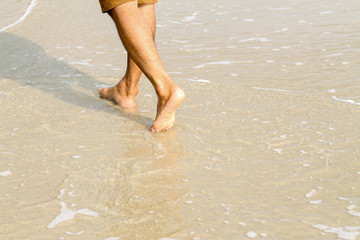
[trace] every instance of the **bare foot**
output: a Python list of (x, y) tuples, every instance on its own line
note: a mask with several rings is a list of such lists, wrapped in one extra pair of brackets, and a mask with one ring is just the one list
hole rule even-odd
[(153, 124), (150, 130), (153, 132), (156, 132), (169, 129), (170, 128), (174, 125), (175, 121), (175, 110), (178, 108), (185, 98), (185, 95), (182, 89), (176, 86), (175, 86), (170, 95), (167, 99), (163, 99), (159, 98), (158, 103), (157, 110), (157, 114)]
[(118, 87), (122, 84), (119, 83), (118, 85), (111, 87), (105, 88), (101, 88), (101, 86), (98, 90), (99, 93), (102, 98), (112, 100), (117, 104), (124, 108), (129, 109), (135, 108), (136, 106), (135, 98), (136, 94), (130, 95), (124, 94), (122, 90)]

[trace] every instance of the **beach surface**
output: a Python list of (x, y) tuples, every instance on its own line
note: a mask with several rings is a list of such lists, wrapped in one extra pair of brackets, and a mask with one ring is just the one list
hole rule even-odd
[[(101, 13), (98, 2), (89, 0), (75, 1), (21, 0), (0, 4), (0, 45), (0, 227), (1, 239), (34, 239), (175, 240), (302, 239), (360, 239), (360, 34), (360, 2), (335, 0), (303, 1), (262, 1), (189, 1), (160, 0), (156, 6), (157, 26), (156, 44), (166, 69), (173, 80), (186, 92), (187, 98), (178, 110), (176, 124), (170, 131), (153, 134), (149, 130), (156, 113), (156, 94), (146, 77), (141, 78), (136, 111), (127, 112), (109, 101), (99, 98), (97, 87), (116, 85), (126, 70), (126, 55), (110, 17)], [(12, 15), (3, 9), (15, 9)]]

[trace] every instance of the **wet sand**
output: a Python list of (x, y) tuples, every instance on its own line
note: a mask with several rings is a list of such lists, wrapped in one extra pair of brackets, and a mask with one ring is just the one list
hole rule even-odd
[(309, 1), (294, 1), (290, 4), (277, 1), (265, 4), (261, 1), (238, 3), (199, 2), (167, 0), (157, 4), (158, 21), (157, 45), (165, 65), (174, 81), (185, 90), (188, 97), (178, 111), (176, 125), (170, 131), (154, 134), (149, 131), (156, 112), (156, 96), (146, 77), (141, 79), (136, 112), (127, 112), (98, 96), (97, 86), (116, 84), (125, 69), (125, 54), (110, 18), (101, 14), (97, 1), (76, 2), (66, 1), (40, 1), (23, 22), (0, 34), (0, 122), (0, 231), (3, 239), (144, 239), (148, 240), (169, 239), (357, 239), (360, 234), (360, 205), (359, 201), (360, 175), (360, 88), (358, 71), (360, 30), (353, 21), (359, 18), (359, 5), (341, 1), (321, 1), (315, 4)]

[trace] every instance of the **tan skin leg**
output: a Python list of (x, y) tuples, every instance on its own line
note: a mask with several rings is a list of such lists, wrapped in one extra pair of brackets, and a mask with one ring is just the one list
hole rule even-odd
[[(99, 88), (98, 90), (101, 97), (115, 101), (117, 104), (126, 109), (132, 109), (136, 107), (135, 97), (137, 96), (138, 92), (138, 85), (142, 72), (141, 70), (131, 58), (128, 53), (127, 60), (127, 67), (126, 72), (122, 79), (115, 86), (107, 88)], [(153, 39), (155, 38), (156, 24), (154, 6), (153, 4), (142, 4), (137, 6), (148, 22), (152, 31)]]
[[(166, 72), (159, 57), (153, 38), (153, 32), (151, 26), (144, 13), (138, 8), (137, 1), (132, 1), (121, 5), (111, 10), (109, 13), (116, 25), (121, 39), (130, 57), (147, 77), (152, 84), (158, 97), (157, 112), (154, 122), (151, 128), (153, 132), (164, 130), (173, 127), (175, 120), (175, 111), (183, 101), (185, 97), (184, 91), (175, 85)], [(150, 11), (154, 12), (153, 4), (151, 5), (153, 9)], [(98, 89), (101, 95), (102, 90)]]

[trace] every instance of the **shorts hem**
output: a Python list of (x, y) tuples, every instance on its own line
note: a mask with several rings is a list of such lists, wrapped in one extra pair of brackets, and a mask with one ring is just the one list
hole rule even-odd
[[(114, 8), (125, 3), (130, 2), (135, 0), (99, 0), (99, 1), (101, 8), (102, 12), (105, 13)], [(138, 0), (138, 4), (154, 4), (158, 2), (158, 0)]]

